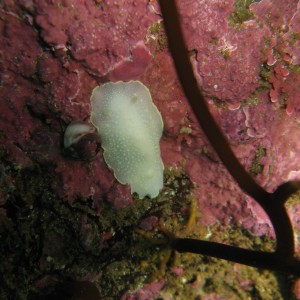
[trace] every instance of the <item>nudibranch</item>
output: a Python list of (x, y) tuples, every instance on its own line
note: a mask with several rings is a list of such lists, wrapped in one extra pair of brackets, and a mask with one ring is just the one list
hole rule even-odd
[(141, 200), (146, 196), (153, 198), (158, 195), (163, 186), (163, 174), (164, 166), (160, 154), (160, 146), (159, 144), (163, 129), (163, 121), (160, 113), (153, 102), (148, 88), (138, 81), (108, 83), (95, 87), (91, 97), (91, 122), (97, 129), (101, 139), (101, 146), (104, 151), (104, 158), (108, 166), (112, 168), (115, 177), (121, 184), (130, 184), (132, 193), (136, 192)]

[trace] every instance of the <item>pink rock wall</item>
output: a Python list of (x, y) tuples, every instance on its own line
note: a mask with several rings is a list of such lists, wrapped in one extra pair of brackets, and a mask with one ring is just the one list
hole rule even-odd
[[(182, 92), (168, 51), (156, 49), (157, 37), (151, 35), (149, 28), (160, 20), (157, 3), (153, 1), (44, 1), (3, 1), (0, 9), (1, 46), (0, 78), (1, 86), (0, 95), (2, 112), (0, 117), (1, 131), (1, 149), (7, 151), (12, 161), (21, 166), (48, 161), (55, 163), (57, 176), (55, 191), (70, 201), (78, 194), (94, 198), (94, 208), (99, 207), (102, 195), (107, 194), (116, 207), (123, 207), (132, 203), (126, 188), (120, 188), (105, 164), (101, 154), (93, 161), (88, 163), (66, 159), (61, 153), (63, 132), (67, 124), (74, 120), (88, 120), (90, 108), (89, 100), (92, 89), (97, 85), (107, 81), (139, 79), (150, 88), (154, 101), (161, 112), (165, 125), (161, 146), (163, 160), (166, 166), (174, 165), (181, 166), (195, 183), (199, 207), (203, 215), (202, 222), (206, 225), (219, 221), (229, 224), (236, 222), (258, 234), (273, 234), (270, 225), (259, 207), (240, 190), (220, 162), (196, 121)], [(299, 178), (300, 163), (299, 158), (300, 145), (298, 141), (300, 75), (299, 74), (299, 2), (291, 0), (284, 7), (281, 0), (262, 0), (249, 6), (253, 16), (238, 26), (230, 25), (229, 18), (234, 9), (234, 1), (178, 0), (182, 23), (196, 76), (203, 89), (212, 113), (227, 136), (236, 154), (247, 169), (251, 167), (258, 147), (265, 148), (265, 155), (257, 160), (263, 170), (255, 178), (268, 190), (273, 190), (281, 183), (291, 178)], [(268, 77), (263, 77), (261, 71), (263, 67), (268, 70)], [(121, 195), (125, 202), (115, 201), (115, 195)], [(254, 98), (255, 104), (245, 104)]]

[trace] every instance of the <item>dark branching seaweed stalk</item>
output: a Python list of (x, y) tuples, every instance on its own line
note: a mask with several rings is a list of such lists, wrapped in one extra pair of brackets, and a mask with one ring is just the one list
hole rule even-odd
[(271, 220), (276, 236), (276, 251), (271, 253), (259, 251), (255, 251), (213, 242), (192, 239), (180, 238), (174, 238), (171, 242), (172, 247), (179, 252), (191, 252), (215, 257), (251, 266), (286, 272), (300, 277), (300, 261), (295, 258), (295, 243), (293, 229), (285, 207), (284, 205), (290, 195), (300, 189), (300, 182), (287, 182), (278, 187), (274, 193), (269, 193), (256, 183), (254, 179), (248, 174), (235, 156), (228, 143), (226, 138), (223, 134), (211, 115), (193, 73), (187, 50), (180, 25), (179, 15), (174, 0), (159, 0), (170, 49), (182, 88), (198, 121), (218, 155), (230, 173), (242, 190), (257, 201), (265, 211)]

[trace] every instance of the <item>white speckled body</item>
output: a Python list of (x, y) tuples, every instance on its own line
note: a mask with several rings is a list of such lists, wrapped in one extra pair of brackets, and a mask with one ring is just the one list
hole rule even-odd
[(148, 195), (151, 198), (156, 197), (163, 186), (163, 171), (164, 167), (160, 155), (160, 151), (159, 142), (162, 134), (163, 126), (163, 122), (160, 114), (153, 102), (148, 88), (138, 81), (109, 83), (96, 87), (93, 91), (91, 98), (92, 111), (91, 114), (91, 121), (97, 129), (100, 135), (106, 163), (113, 169), (115, 177), (122, 184), (130, 184), (132, 193), (136, 191), (141, 199)]

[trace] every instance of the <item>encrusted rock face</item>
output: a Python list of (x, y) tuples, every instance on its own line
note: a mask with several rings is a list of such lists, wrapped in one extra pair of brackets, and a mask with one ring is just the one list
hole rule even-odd
[[(79, 1), (3, 1), (0, 5), (0, 30), (1, 34), (0, 53), (0, 149), (18, 169), (26, 166), (52, 164), (55, 177), (52, 187), (53, 192), (72, 204), (77, 197), (91, 201), (95, 214), (101, 215), (104, 199), (118, 209), (122, 209), (134, 203), (127, 188), (116, 183), (112, 174), (105, 163), (101, 152), (91, 162), (68, 159), (62, 152), (64, 130), (72, 121), (88, 121), (90, 114), (90, 99), (93, 88), (105, 82), (139, 80), (148, 87), (164, 121), (164, 131), (160, 146), (164, 165), (180, 168), (195, 184), (194, 192), (201, 215), (198, 222), (202, 225), (223, 224), (240, 224), (255, 234), (273, 236), (272, 228), (262, 209), (251, 199), (241, 192), (219, 160), (196, 121), (180, 86), (166, 42), (157, 1), (138, 0), (96, 1), (89, 0)], [(300, 6), (297, 0), (226, 1), (220, 0), (179, 0), (178, 4), (184, 32), (195, 74), (213, 115), (226, 135), (237, 156), (245, 167), (267, 190), (272, 191), (280, 184), (291, 179), (300, 179), (300, 149), (299, 136), (300, 106), (300, 57), (299, 42)], [(288, 207), (293, 221), (298, 222), (299, 205)], [(91, 156), (98, 148), (94, 146), (80, 145)], [(152, 290), (157, 293), (165, 283), (162, 279)], [(1, 208), (1, 217), (6, 215), (6, 208)], [(6, 200), (0, 199), (4, 206)]]
[[(90, 98), (92, 89), (101, 82), (111, 80), (126, 80), (135, 79), (145, 71), (151, 60), (150, 48), (145, 45), (149, 27), (159, 19), (145, 1), (107, 1), (98, 3), (93, 1), (63, 1), (58, 3), (50, 1), (20, 2), (13, 5), (9, 2), (3, 4), (1, 11), (1, 30), (2, 34), (1, 55), (1, 91), (2, 111), (1, 124), (4, 149), (8, 151), (12, 159), (21, 165), (30, 164), (30, 160), (53, 160), (57, 166), (57, 172), (63, 182), (57, 185), (58, 192), (70, 200), (77, 194), (87, 197), (92, 195), (105, 193), (112, 182), (113, 177), (105, 166), (101, 172), (101, 158), (94, 164), (87, 165), (65, 159), (61, 154), (63, 131), (70, 122), (76, 120), (88, 120), (90, 112)], [(98, 174), (96, 178), (87, 175), (90, 169)], [(81, 186), (77, 185), (79, 178), (85, 178), (85, 184)]]
[[(97, 3), (97, 1), (64, 1), (57, 3), (54, 1), (36, 1), (34, 7), (36, 24), (40, 27), (40, 34), (43, 41), (53, 48), (54, 54), (60, 57), (68, 53), (90, 74), (100, 78), (102, 78), (109, 74), (111, 70), (115, 69), (117, 63), (121, 63), (126, 58), (136, 60), (136, 68), (139, 68), (139, 64), (146, 64), (138, 56), (147, 51), (141, 46), (137, 47), (138, 41), (144, 40), (147, 30), (157, 18), (150, 10), (147, 1), (101, 1)], [(145, 61), (149, 61), (148, 57)], [(134, 74), (137, 76), (141, 74)]]
[(265, 40), (270, 31), (265, 27), (260, 27), (260, 24), (254, 21), (244, 22), (243, 26), (238, 29), (229, 25), (229, 17), (234, 9), (234, 1), (214, 1), (213, 3), (203, 0), (201, 1), (194, 1), (180, 2), (180, 8), (182, 16), (182, 22), (189, 50), (196, 49), (198, 54), (193, 57), (193, 62), (195, 66), (195, 71), (198, 76), (204, 91), (207, 96), (218, 101), (225, 101), (229, 106), (229, 108), (235, 109), (239, 107), (242, 101), (247, 99), (251, 93), (255, 91), (259, 85), (259, 74), (260, 64), (263, 59), (262, 54), (260, 50), (264, 47)]

